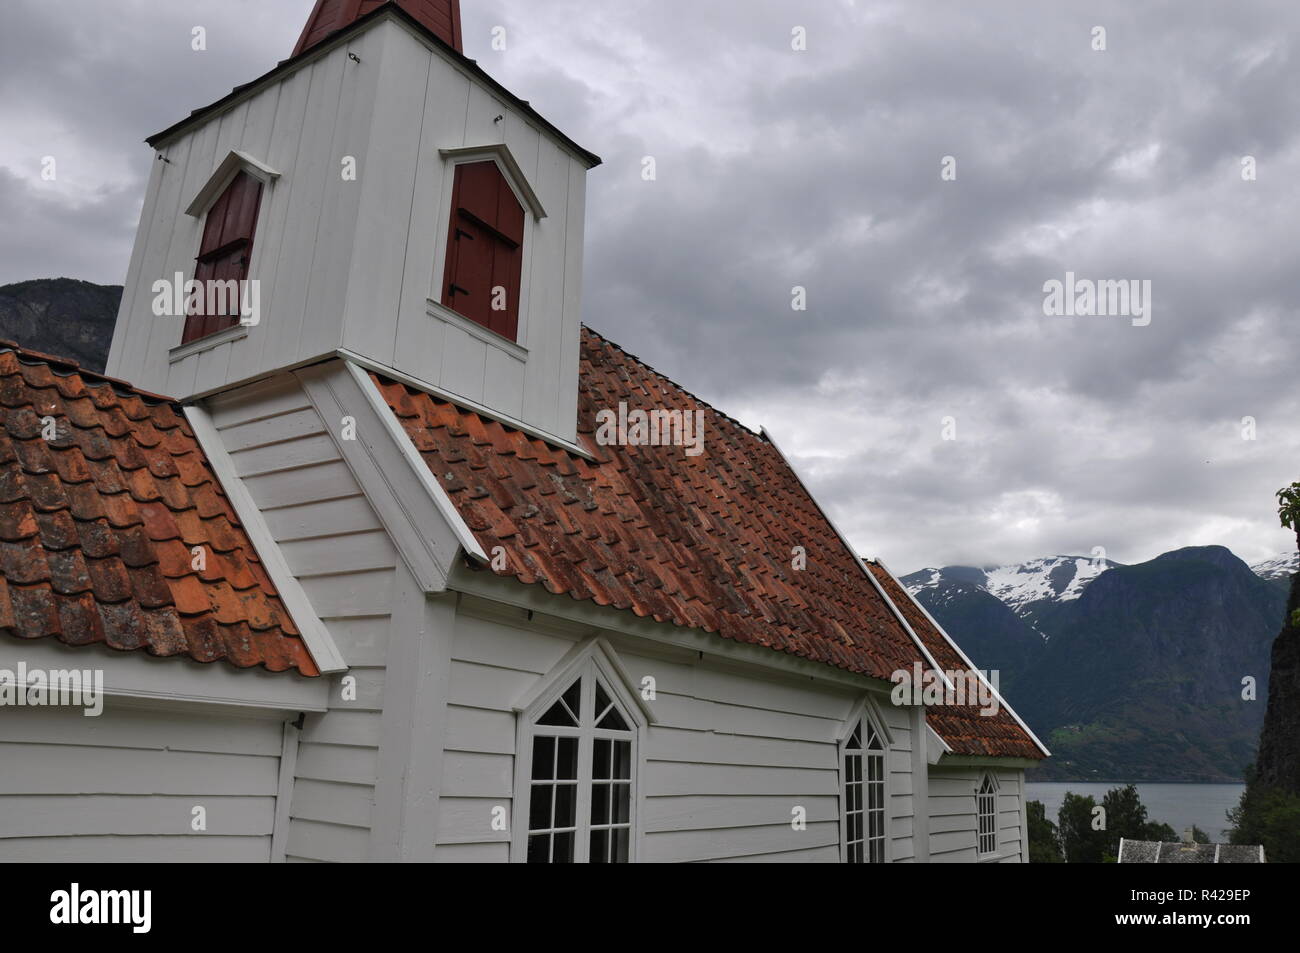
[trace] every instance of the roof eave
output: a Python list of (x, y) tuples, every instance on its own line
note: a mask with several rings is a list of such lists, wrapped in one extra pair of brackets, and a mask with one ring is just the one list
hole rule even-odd
[(492, 77), (475, 61), (453, 47), (413, 16), (395, 4), (384, 4), (304, 51), (279, 63), (271, 70), (250, 82), (237, 87), (224, 97), (192, 112), (189, 116), (146, 138), (145, 142), (155, 150), (194, 124), (253, 93), (304, 63), (328, 53), (356, 34), (382, 19), (395, 19), (403, 22), (455, 63), (486, 84), (557, 139), (592, 168), (603, 164), (601, 157), (581, 146), (547, 120), (527, 101), (517, 96)]
[(1052, 756), (1049, 750), (988, 680), (982, 671), (977, 668), (956, 642), (938, 621), (915, 596), (903, 585), (899, 579), (880, 558), (877, 557), (871, 561), (885, 572), (968, 667), (970, 671), (974, 671), (980, 679), (993, 694), (1001, 705), (1024, 732), (1046, 759)]

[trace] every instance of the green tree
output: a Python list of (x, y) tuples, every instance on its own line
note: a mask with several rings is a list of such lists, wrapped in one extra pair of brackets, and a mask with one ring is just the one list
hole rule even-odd
[[(1262, 844), (1269, 862), (1300, 862), (1300, 573), (1292, 576), (1286, 617), (1271, 650), (1268, 701), (1258, 749), (1257, 763), (1246, 771), (1247, 786), (1237, 807), (1227, 814), (1232, 827), (1230, 838), (1233, 844)], [(1283, 527), (1295, 531), (1300, 549), (1300, 481), (1277, 491), (1279, 521)]]
[[(1277, 491), (1278, 505), (1278, 514), (1282, 526), (1293, 531), (1297, 537), (1297, 548), (1300, 549), (1300, 482), (1293, 482), (1291, 485)], [(1300, 628), (1300, 609), (1291, 605), (1287, 621), (1290, 627)]]
[[(1167, 824), (1149, 820), (1147, 808), (1143, 805), (1136, 787), (1131, 784), (1109, 790), (1104, 797), (1101, 806), (1103, 813), (1099, 821), (1095, 820), (1097, 804), (1093, 798), (1067, 793), (1058, 816), (1059, 826), (1059, 840), (1068, 863), (1109, 863), (1118, 860), (1120, 839), (1150, 841), (1178, 841), (1180, 836)], [(1033, 850), (1033, 841), (1031, 833), (1031, 858)], [(1102, 824), (1101, 829), (1095, 829), (1098, 823)]]
[(1030, 800), (1026, 805), (1029, 845), (1029, 863), (1062, 863), (1064, 860), (1061, 853), (1060, 838), (1056, 825), (1046, 818), (1045, 807), (1042, 802)]
[(1060, 843), (1067, 863), (1103, 863), (1107, 842), (1107, 831), (1094, 829), (1097, 804), (1092, 796), (1082, 796), (1067, 792), (1058, 814)]
[(1230, 843), (1242, 845), (1263, 845), (1267, 862), (1284, 863), (1300, 863), (1300, 796), (1280, 789), (1259, 784), (1252, 768), (1247, 774), (1247, 786), (1238, 805), (1227, 813), (1227, 819), (1232, 826), (1229, 832)]
[(1148, 811), (1141, 801), (1136, 787), (1131, 784), (1124, 787), (1111, 789), (1102, 800), (1106, 818), (1106, 854), (1118, 858), (1120, 839), (1142, 840), (1153, 839), (1147, 835), (1152, 827), (1148, 822)]
[[(1143, 828), (1140, 836), (1135, 839), (1150, 841), (1175, 842), (1181, 840), (1180, 835), (1169, 824), (1158, 822), (1149, 822)], [(1200, 842), (1209, 842), (1205, 840)]]

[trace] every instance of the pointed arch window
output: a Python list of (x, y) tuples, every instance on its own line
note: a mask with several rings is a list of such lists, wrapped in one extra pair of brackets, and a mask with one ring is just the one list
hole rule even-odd
[(544, 696), (525, 717), (520, 760), (527, 762), (526, 789), (516, 793), (526, 800), (526, 855), (528, 863), (626, 863), (632, 860), (636, 796), (637, 726), (629, 707), (612, 688), (613, 680), (590, 656), (574, 671), (568, 672), (556, 690)]
[(849, 721), (849, 730), (841, 745), (841, 766), (842, 788), (841, 797), (843, 856), (846, 863), (884, 863), (886, 859), (887, 794), (886, 771), (887, 733), (871, 715), (866, 705)]
[(991, 854), (997, 852), (997, 810), (998, 784), (991, 772), (986, 772), (983, 776), (976, 795), (978, 824), (978, 853), (983, 854)]

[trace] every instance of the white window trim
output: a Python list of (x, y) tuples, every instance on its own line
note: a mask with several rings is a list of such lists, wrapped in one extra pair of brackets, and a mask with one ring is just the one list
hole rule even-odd
[(440, 149), (439, 153), (444, 161), (443, 197), (435, 248), (430, 292), (427, 298), (428, 302), (445, 309), (442, 303), (452, 210), (451, 203), (457, 166), (487, 161), (494, 162), (526, 211), (524, 222), (523, 253), (521, 267), (518, 320), (514, 342), (526, 356), (529, 325), (529, 311), (534, 229), (547, 215), (534, 190), (507, 146), (503, 142), (476, 146)]
[[(254, 226), (253, 256), (249, 263), (248, 274), (250, 278), (257, 273), (264, 247), (256, 238), (273, 193), (275, 184), (282, 174), (246, 152), (231, 150), (215, 170), (186, 209), (186, 215), (196, 218), (200, 245), (208, 212), (241, 171), (263, 184), (263, 189)], [(239, 324), (191, 342), (183, 343), (185, 320), (180, 316), (176, 336), (177, 343), (168, 349), (168, 363), (175, 364), (189, 357), (246, 338), (252, 325)], [(198, 249), (196, 247), (196, 258), (190, 261), (186, 273), (187, 280), (194, 280)]]
[[(1000, 783), (995, 773), (991, 771), (985, 771), (980, 774), (978, 783), (975, 788), (977, 848), (977, 857), (986, 858), (996, 856), (999, 851), (999, 809)], [(986, 796), (982, 791), (987, 781), (992, 789), (989, 795), (992, 799), (992, 824), (991, 833), (993, 840), (993, 847), (989, 850), (982, 850), (980, 824), (982, 816), (981, 799)]]
[(431, 298), (427, 300), (427, 312), (430, 317), (452, 326), (487, 345), (500, 351), (507, 357), (521, 364), (525, 364), (528, 359), (528, 350), (521, 345), (453, 310), (440, 302)]
[[(890, 781), (889, 756), (895, 741), (875, 701), (868, 696), (864, 696), (856, 702), (842, 727), (837, 743), (837, 768), (838, 788), (837, 792), (840, 857), (841, 863), (848, 863), (846, 784), (845, 761), (847, 746), (855, 728), (861, 723), (868, 722), (875, 730), (883, 746), (882, 759), (884, 790), (882, 863), (892, 863), (891, 811), (892, 795)], [(863, 749), (864, 767), (867, 755)], [(866, 810), (864, 805), (864, 823), (866, 816)]]
[(199, 191), (186, 209), (186, 214), (195, 218), (203, 218), (211, 207), (234, 179), (239, 172), (245, 172), (265, 185), (264, 200), (280, 173), (263, 162), (242, 151), (232, 150), (225, 157)]
[(250, 326), (241, 323), (198, 339), (171, 348), (168, 353), (169, 363), (176, 363), (196, 354), (202, 353), (220, 346), (244, 339), (248, 336)]
[[(515, 769), (511, 818), (510, 860), (514, 863), (526, 863), (527, 859), (534, 723), (580, 675), (589, 673), (598, 676), (629, 721), (632, 739), (629, 848), (629, 864), (638, 862), (643, 832), (643, 820), (640, 804), (643, 776), (643, 755), (649, 721), (645, 717), (647, 705), (628, 679), (625, 670), (606, 641), (598, 636), (574, 648), (531, 690), (515, 706), (517, 719)], [(575, 858), (585, 857), (589, 850), (590, 782), (585, 796), (579, 796), (577, 804), (578, 834), (575, 838)], [(589, 745), (585, 757), (580, 748), (579, 779), (591, 777)]]

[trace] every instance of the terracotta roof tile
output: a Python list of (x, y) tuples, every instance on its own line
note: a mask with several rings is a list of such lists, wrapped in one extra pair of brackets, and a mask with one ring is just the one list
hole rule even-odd
[[(66, 645), (106, 644), (115, 649), (281, 671), (320, 674), (181, 413), (169, 401), (79, 369), (74, 364), (0, 343), (0, 503), (0, 633), (23, 639), (56, 638)], [(192, 568), (193, 546), (207, 548), (206, 566), (201, 573)], [(54, 418), (54, 439), (47, 441), (44, 417)]]
[[(767, 441), (708, 406), (590, 330), (584, 329), (580, 365), (578, 438), (596, 459), (594, 463), (428, 394), (376, 375), (375, 379), (387, 403), (485, 551), (504, 548), (508, 575), (556, 593), (753, 644), (884, 680), (921, 657), (912, 640), (776, 449)], [(622, 403), (631, 409), (701, 411), (705, 418), (704, 454), (692, 457), (680, 446), (600, 446), (595, 439), (597, 413)], [(956, 751), (1041, 757), (1017, 724), (990, 726), (959, 722), (950, 743)], [(796, 546), (807, 552), (806, 569), (791, 567)]]
[[(1043, 753), (1003, 705), (992, 715), (981, 714), (974, 706), (950, 706), (927, 708), (927, 721), (957, 754), (1043, 759)], [(970, 671), (964, 660), (899, 583), (881, 566), (874, 562), (869, 564), (877, 579), (944, 672)]]

